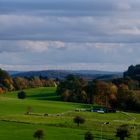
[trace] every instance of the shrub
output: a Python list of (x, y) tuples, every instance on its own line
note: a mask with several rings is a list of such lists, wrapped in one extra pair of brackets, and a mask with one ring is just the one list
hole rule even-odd
[(44, 131), (42, 130), (38, 130), (34, 133), (33, 137), (38, 139), (39, 140), (44, 138)]
[(117, 135), (115, 136), (120, 138), (120, 140), (124, 140), (126, 136), (127, 137), (130, 137), (131, 136), (131, 132), (129, 126), (125, 124), (120, 126), (117, 128), (116, 134)]
[(18, 98), (21, 99), (25, 99), (26, 97), (26, 93), (23, 91), (22, 91), (18, 93)]
[(78, 123), (77, 124), (79, 128), (79, 125), (84, 123), (85, 121), (85, 119), (79, 116), (76, 116), (74, 119), (74, 123)]
[(85, 133), (85, 140), (93, 140), (94, 138), (93, 134), (92, 133), (88, 131), (88, 132)]

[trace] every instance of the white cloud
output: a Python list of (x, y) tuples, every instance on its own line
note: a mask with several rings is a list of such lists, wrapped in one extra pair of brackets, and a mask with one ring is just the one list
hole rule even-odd
[(48, 42), (36, 41), (18, 41), (17, 44), (19, 47), (23, 48), (27, 51), (34, 52), (43, 52), (48, 50), (48, 47), (49, 43)]
[(121, 29), (119, 33), (121, 34), (130, 35), (140, 35), (140, 29), (135, 26), (134, 27), (126, 29)]
[(65, 42), (57, 41), (18, 41), (17, 43), (19, 47), (21, 47), (28, 51), (35, 52), (44, 52), (48, 51), (48, 48), (52, 49), (53, 48), (58, 49), (62, 49), (66, 47), (64, 43)]
[(10, 41), (4, 40), (6, 41), (0, 41), (0, 52), (38, 52), (36, 53), (47, 52), (48, 50), (48, 48), (53, 49), (53, 48), (56, 49), (64, 49), (66, 47), (64, 42), (60, 41), (36, 41), (26, 40), (14, 41)]
[(114, 53), (119, 50), (120, 50), (121, 47), (122, 49), (122, 45), (118, 43), (95, 43), (95, 48), (96, 48), (106, 53)]

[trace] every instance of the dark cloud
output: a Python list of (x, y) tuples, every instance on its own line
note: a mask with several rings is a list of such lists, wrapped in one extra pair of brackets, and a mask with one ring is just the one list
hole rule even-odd
[(33, 0), (27, 1), (17, 0), (15, 1), (9, 0), (7, 1), (0, 1), (0, 12), (5, 13), (29, 13), (37, 13), (35, 14), (43, 13), (48, 15), (61, 16), (76, 16), (87, 15), (85, 16), (91, 15), (102, 16), (107, 15), (118, 14), (115, 12), (122, 12), (126, 11), (128, 12), (133, 10), (139, 10), (139, 6), (138, 6), (140, 3), (139, 1), (132, 2), (131, 0), (107, 0), (103, 1), (95, 0), (70, 0), (72, 1), (64, 0), (52, 0), (44, 1), (46, 0), (37, 1)]

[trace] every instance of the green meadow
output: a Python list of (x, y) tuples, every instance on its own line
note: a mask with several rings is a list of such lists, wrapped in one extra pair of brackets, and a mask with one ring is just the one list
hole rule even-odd
[[(84, 136), (85, 132), (90, 131), (93, 133), (95, 140), (101, 140), (101, 132), (102, 134), (102, 140), (116, 140), (119, 139), (115, 137), (115, 132), (117, 127), (122, 124), (129, 124), (132, 128), (132, 134), (131, 138), (126, 138), (129, 140), (135, 140), (139, 139), (140, 121), (140, 114), (134, 113), (130, 113), (122, 112), (102, 114), (90, 112), (76, 112), (75, 109), (79, 108), (83, 108), (87, 109), (91, 108), (91, 105), (82, 104), (74, 103), (61, 102), (59, 96), (56, 95), (56, 88), (48, 87), (50, 88), (38, 88), (25, 90), (27, 97), (26, 99), (17, 99), (17, 92), (13, 92), (7, 93), (0, 95), (0, 140), (34, 140), (33, 135), (36, 130), (40, 129), (44, 130), (45, 134), (44, 140), (84, 140)], [(73, 123), (73, 118), (78, 115), (85, 117), (86, 122), (79, 127)], [(31, 114), (27, 115), (26, 113), (29, 107), (31, 108)], [(103, 124), (106, 122), (110, 122), (108, 125)]]

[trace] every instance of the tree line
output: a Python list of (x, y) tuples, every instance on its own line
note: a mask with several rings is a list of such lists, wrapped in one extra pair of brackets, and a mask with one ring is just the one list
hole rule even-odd
[(46, 79), (40, 76), (41, 77), (33, 77), (29, 78), (25, 77), (17, 77), (13, 78), (4, 70), (0, 69), (0, 93), (3, 93), (7, 91), (21, 90), (29, 88), (42, 87), (55, 87), (57, 85), (57, 81), (53, 79)]
[(60, 81), (60, 83), (57, 88), (57, 94), (60, 95), (62, 100), (64, 101), (71, 102), (75, 102), (92, 104), (96, 104), (107, 107), (107, 108), (120, 109), (127, 110), (140, 111), (140, 94), (138, 90), (139, 90), (139, 82), (128, 77), (124, 78), (115, 79), (110, 81), (100, 81), (98, 80), (88, 81), (82, 78), (77, 77), (72, 75), (70, 75), (64, 80)]

